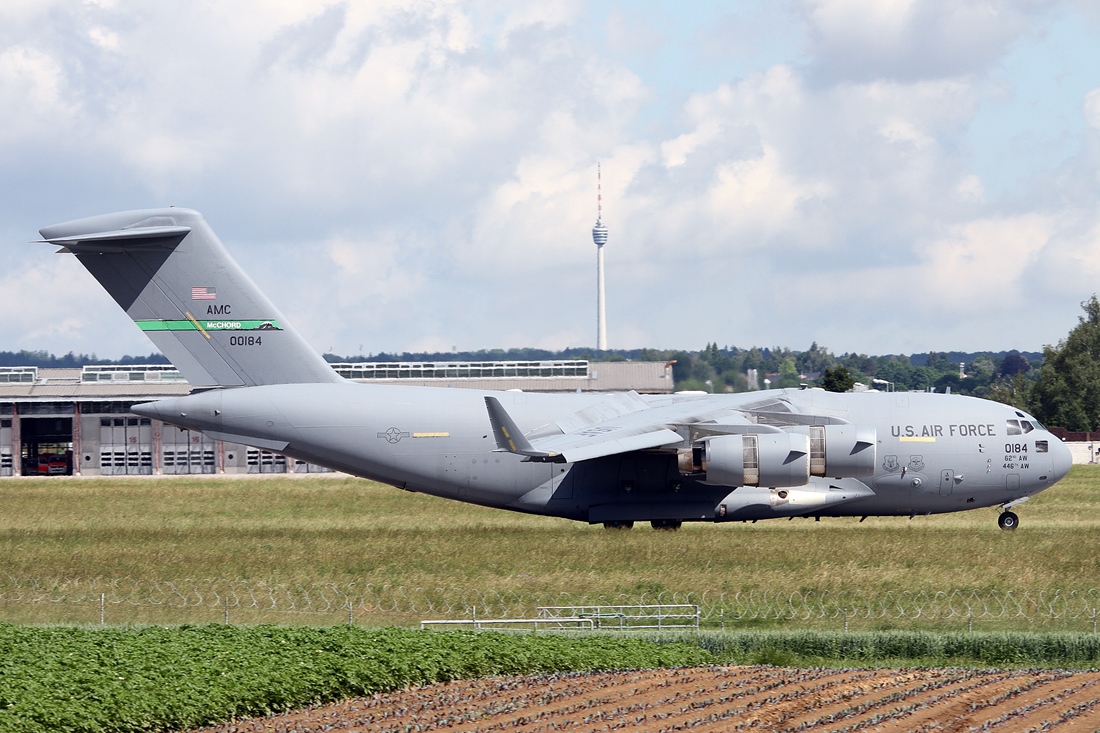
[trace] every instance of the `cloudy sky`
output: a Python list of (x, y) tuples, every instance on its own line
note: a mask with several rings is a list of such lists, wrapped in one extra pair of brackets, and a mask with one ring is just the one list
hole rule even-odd
[(532, 346), (595, 346), (596, 167), (602, 163), (610, 347), (698, 348), (707, 343), (807, 348), (813, 340), (835, 352), (910, 353), (933, 350), (1038, 349), (1063, 337), (1078, 319), (1079, 303), (1100, 290), (1100, 6), (1091, 0), (735, 0), (689, 3), (607, 2), (280, 1), (4, 0), (0, 19), (0, 350), (77, 351), (110, 357), (149, 352), (152, 347), (73, 258), (31, 241), (41, 226), (108, 211), (174, 205), (199, 209), (242, 264), (316, 348), (342, 354)]

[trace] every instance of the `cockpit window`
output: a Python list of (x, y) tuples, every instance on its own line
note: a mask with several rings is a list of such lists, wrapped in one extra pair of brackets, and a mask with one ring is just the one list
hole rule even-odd
[(1035, 429), (1031, 422), (1027, 420), (1021, 420), (1020, 423), (1024, 434), (1030, 433), (1031, 431)]
[(1044, 440), (1036, 440), (1035, 445), (1035, 449), (1036, 453), (1047, 453), (1049, 449), (1048, 441)]
[[(1031, 429), (1042, 430), (1046, 429), (1041, 423), (1034, 418), (1023, 413), (1017, 410), (1015, 413), (1021, 419), (1020, 421), (1024, 428), (1024, 432), (1030, 432), (1030, 429), (1027, 427), (1030, 422), (1031, 426)], [(1014, 422), (1010, 420), (1009, 423)]]
[(1008, 419), (1006, 422), (1006, 429), (1007, 435), (1021, 435), (1022, 433), (1019, 421), (1012, 419)]

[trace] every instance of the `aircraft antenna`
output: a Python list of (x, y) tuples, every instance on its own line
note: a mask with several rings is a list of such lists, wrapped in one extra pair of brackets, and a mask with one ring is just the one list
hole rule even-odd
[(602, 223), (602, 186), (601, 165), (598, 161), (597, 168), (597, 221), (592, 230), (593, 241), (597, 247), (597, 350), (607, 350), (605, 307), (604, 264), (603, 246), (607, 243), (608, 233), (607, 227)]

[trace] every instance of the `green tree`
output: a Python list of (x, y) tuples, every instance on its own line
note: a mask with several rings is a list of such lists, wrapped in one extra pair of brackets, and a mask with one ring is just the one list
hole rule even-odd
[(1013, 377), (1003, 377), (993, 382), (986, 396), (989, 399), (1013, 406), (1023, 410), (1031, 410), (1031, 384), (1021, 371)]
[(785, 388), (791, 388), (798, 387), (800, 383), (800, 376), (796, 365), (793, 358), (788, 358), (783, 359), (779, 366), (779, 383), (777, 386)]
[(999, 370), (999, 374), (1004, 377), (1014, 378), (1017, 374), (1026, 373), (1031, 370), (1031, 364), (1023, 356), (1018, 353), (1009, 353), (1004, 357)]
[(856, 380), (851, 374), (847, 367), (838, 365), (834, 367), (825, 369), (822, 378), (822, 385), (825, 390), (832, 392), (846, 392), (851, 390)]
[(796, 364), (800, 372), (809, 373), (822, 373), (833, 365), (836, 361), (834, 356), (827, 349), (820, 347), (814, 340), (808, 350), (797, 355), (796, 360)]
[(1037, 381), (1031, 390), (1030, 399), (1031, 410), (1039, 420), (1049, 425), (1063, 427), (1072, 431), (1095, 431), (1100, 423), (1100, 302), (1095, 294), (1081, 305), (1086, 315), (1079, 318), (1079, 322), (1057, 346), (1045, 346), (1043, 362)]

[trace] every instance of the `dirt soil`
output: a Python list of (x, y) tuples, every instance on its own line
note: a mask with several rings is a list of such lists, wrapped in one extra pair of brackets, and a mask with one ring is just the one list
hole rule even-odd
[(732, 666), (605, 673), (499, 677), (439, 684), (202, 729), (228, 733), (263, 732), (378, 731), (520, 731), (524, 732), (630, 730), (656, 733), (660, 731), (800, 731), (997, 731), (1007, 733), (1041, 730), (1100, 732), (1100, 673), (1047, 670), (886, 669), (872, 670), (799, 669), (756, 666)]

